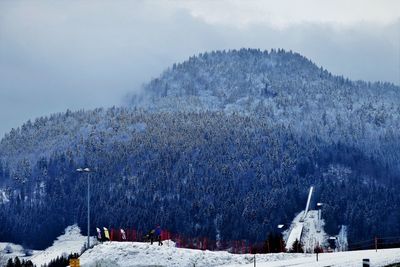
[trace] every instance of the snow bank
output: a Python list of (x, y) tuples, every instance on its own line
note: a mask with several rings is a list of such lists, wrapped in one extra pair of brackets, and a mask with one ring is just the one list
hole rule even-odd
[(86, 236), (81, 235), (80, 229), (77, 225), (73, 225), (66, 228), (65, 233), (57, 238), (54, 242), (52, 246), (43, 251), (34, 251), (32, 256), (30, 258), (31, 261), (38, 266), (44, 265), (45, 263), (49, 263), (51, 260), (63, 255), (68, 255), (72, 253), (79, 253), (87, 240)]
[[(173, 244), (161, 246), (155, 244), (131, 242), (105, 242), (84, 253), (80, 258), (81, 266), (84, 267), (148, 267), (152, 266), (163, 267), (202, 267), (222, 266), (225, 267), (254, 267), (254, 255), (248, 254), (233, 254), (223, 251), (214, 252), (177, 248)], [(354, 251), (319, 254), (319, 260), (317, 263), (315, 254), (292, 254), (288, 253), (266, 254), (255, 254), (257, 267), (282, 267), (286, 266), (307, 267), (327, 266), (348, 267), (356, 267), (362, 266), (362, 260), (366, 258), (370, 259), (371, 266), (385, 266), (393, 263), (400, 262), (400, 249), (388, 249), (375, 251), (375, 250)]]
[[(239, 266), (253, 263), (254, 255), (246, 254), (239, 255), (230, 253), (223, 251), (216, 252), (177, 248), (173, 245), (168, 246), (168, 241), (164, 241), (165, 246), (159, 246), (155, 244), (132, 242), (106, 242), (96, 246), (92, 249), (85, 252), (80, 258), (81, 267), (143, 267), (148, 266), (169, 267), (218, 266), (235, 265)], [(278, 254), (268, 254), (256, 255), (258, 262), (269, 262), (287, 259), (302, 258), (308, 258), (312, 256), (304, 254), (288, 254), (280, 253)]]
[[(0, 242), (0, 266), (5, 266), (8, 259), (18, 257), (22, 259), (26, 259), (24, 257), (23, 247), (21, 245), (11, 244), (13, 243)], [(10, 247), (11, 249), (11, 253), (7, 253), (5, 249), (7, 248), (5, 247)]]
[[(68, 255), (71, 253), (80, 253), (81, 249), (87, 240), (87, 236), (82, 236), (80, 232), (80, 228), (76, 225), (72, 225), (65, 229), (65, 233), (57, 238), (54, 242), (52, 246), (44, 250), (32, 250), (32, 256), (25, 256), (24, 249), (21, 245), (17, 245), (10, 243), (0, 243), (0, 258), (2, 257), (6, 261), (10, 258), (18, 257), (24, 260), (30, 260), (39, 267), (62, 255)], [(12, 249), (12, 253), (7, 254), (4, 250), (7, 245), (10, 245)], [(2, 264), (0, 261), (0, 265)]]

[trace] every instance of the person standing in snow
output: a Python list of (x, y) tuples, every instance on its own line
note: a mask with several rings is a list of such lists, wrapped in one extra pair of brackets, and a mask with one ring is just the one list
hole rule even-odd
[(153, 228), (148, 234), (150, 241), (150, 242), (152, 246), (154, 239), (155, 231)]
[(158, 225), (155, 231), (156, 236), (156, 240), (157, 239), (159, 243), (157, 244), (160, 246), (164, 245), (163, 244), (161, 240), (161, 231), (162, 233), (160, 226), (161, 225)]

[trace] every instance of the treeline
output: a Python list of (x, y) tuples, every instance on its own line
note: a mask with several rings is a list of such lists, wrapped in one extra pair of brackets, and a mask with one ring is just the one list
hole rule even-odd
[(6, 267), (35, 267), (37, 266), (33, 264), (32, 261), (28, 260), (27, 261), (23, 260), (22, 261), (17, 257), (13, 258), (15, 259), (10, 258), (7, 262), (5, 266)]

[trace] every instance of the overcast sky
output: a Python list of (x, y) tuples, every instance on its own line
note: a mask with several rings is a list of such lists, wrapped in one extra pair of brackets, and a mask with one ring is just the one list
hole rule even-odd
[(17, 127), (27, 120), (65, 110), (89, 109), (101, 106), (120, 105), (128, 93), (138, 89), (144, 83), (157, 76), (166, 68), (176, 62), (180, 62), (192, 55), (205, 51), (246, 47), (265, 49), (282, 48), (298, 52), (332, 72), (353, 79), (389, 81), (398, 84), (400, 80), (400, 0), (335, 0), (217, 1), (61, 1), (27, 1), (1, 0), (0, 6), (0, 138), (13, 127)]

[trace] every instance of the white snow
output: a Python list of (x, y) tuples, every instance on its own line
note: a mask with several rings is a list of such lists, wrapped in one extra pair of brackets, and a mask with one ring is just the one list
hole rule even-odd
[(292, 222), (290, 229), (283, 234), (286, 238), (286, 248), (289, 252), (292, 247), (293, 243), (297, 240), (303, 244), (305, 252), (312, 253), (317, 246), (322, 247), (326, 247), (327, 243), (327, 236), (324, 231), (323, 226), (324, 226), (324, 222), (320, 217), (318, 210), (309, 210), (312, 195), (314, 187), (311, 185), (309, 192), (305, 209), (296, 216)]
[(3, 204), (9, 202), (9, 198), (8, 198), (6, 193), (5, 190), (0, 190), (0, 204)]
[[(223, 251), (216, 252), (176, 248), (174, 244), (167, 246), (150, 245), (149, 243), (125, 242), (105, 242), (84, 253), (80, 258), (81, 267), (143, 267), (147, 266), (172, 267), (214, 266), (237, 267), (254, 267), (254, 255), (248, 254), (233, 254)], [(346, 266), (350, 267), (357, 266), (361, 266), (364, 258), (369, 258), (372, 266), (383, 266), (393, 263), (400, 262), (400, 249), (388, 249), (384, 250), (371, 250), (344, 252), (326, 253), (319, 254), (319, 260), (317, 263), (315, 254), (294, 254), (288, 253), (266, 254), (255, 254), (257, 267), (274, 267), (295, 266), (299, 267), (334, 266)]]
[(347, 231), (347, 226), (342, 224), (341, 229), (337, 237), (337, 247), (338, 251), (346, 251), (348, 248)]
[(318, 221), (318, 210), (309, 210), (305, 216), (303, 217), (304, 211), (301, 212), (295, 217), (289, 230), (289, 234), (283, 235), (287, 237), (286, 242), (286, 247), (288, 251), (292, 248), (293, 242), (297, 239), (301, 241), (304, 246), (304, 250), (308, 252), (313, 252), (315, 247), (318, 245), (326, 248), (328, 244), (327, 245), (327, 240), (328, 236), (325, 232), (323, 227), (325, 224), (324, 220)]
[[(303, 212), (301, 212), (297, 217), (296, 215), (296, 219), (295, 219), (296, 221), (292, 222), (292, 227), (289, 235), (286, 241), (286, 249), (289, 251), (296, 239), (300, 241), (303, 230), (303, 222), (297, 221), (297, 219), (299, 219), (304, 216), (302, 216)], [(297, 218), (298, 217), (300, 218)]]
[(87, 240), (87, 236), (82, 236), (80, 232), (80, 228), (76, 225), (72, 225), (65, 229), (65, 233), (57, 238), (54, 242), (52, 246), (44, 250), (32, 250), (32, 256), (29, 257), (25, 256), (23, 247), (19, 245), (10, 244), (13, 249), (13, 253), (9, 254), (5, 254), (4, 251), (5, 246), (10, 243), (0, 243), (0, 256), (3, 256), (5, 259), (18, 257), (25, 260), (30, 260), (39, 267), (45, 264), (50, 262), (51, 260), (63, 255), (67, 256), (71, 253), (80, 253), (82, 248)]
[[(10, 243), (2, 242), (0, 242), (0, 266), (2, 266), (6, 264), (6, 262), (9, 258), (13, 258), (18, 257), (22, 259), (26, 259), (24, 257), (23, 248), (22, 246)], [(8, 246), (12, 247), (11, 248), (11, 253), (7, 253), (4, 249)]]
[[(257, 259), (257, 267), (287, 267), (291, 266), (302, 267), (316, 267), (329, 266), (334, 267), (358, 267), (362, 266), (362, 259), (370, 259), (370, 267), (379, 267), (400, 262), (400, 248), (396, 249), (387, 249), (375, 251), (376, 250), (350, 251), (345, 252), (325, 253), (319, 254), (319, 260), (317, 263), (315, 254), (311, 257), (295, 258), (279, 261), (265, 263)], [(242, 265), (233, 264), (228, 267), (253, 267), (253, 264)]]
[[(81, 267), (136, 267), (155, 266), (176, 267), (223, 266), (230, 265), (241, 266), (253, 262), (254, 255), (248, 254), (232, 254), (225, 251), (214, 252), (179, 248), (174, 247), (173, 243), (168, 246), (168, 241), (164, 241), (165, 246), (159, 246), (155, 244), (132, 242), (108, 242), (98, 245), (84, 253), (80, 258)], [(301, 258), (309, 258), (313, 256), (306, 254), (291, 254), (280, 253), (276, 254), (262, 254), (256, 255), (258, 261), (265, 262), (269, 262), (281, 260)]]
[(304, 246), (304, 250), (307, 252), (313, 252), (316, 246), (320, 246), (324, 248), (328, 247), (327, 239), (330, 237), (325, 233), (324, 228), (325, 223), (324, 220), (318, 221), (318, 210), (309, 210), (304, 220), (303, 225), (303, 230), (302, 234), (301, 241)]
[[(55, 241), (52, 246), (43, 251), (38, 251), (34, 253), (30, 260), (35, 264), (39, 266), (43, 264), (47, 263), (51, 260), (63, 255), (67, 256), (72, 253), (80, 253), (82, 248), (87, 241), (87, 237), (82, 235), (81, 234), (80, 229), (76, 224), (71, 226), (67, 227), (64, 234), (58, 237)], [(93, 243), (94, 239), (91, 240)]]
[[(317, 263), (315, 254), (298, 254), (285, 253), (269, 254), (259, 254), (255, 255), (247, 254), (232, 254), (225, 251), (220, 251), (214, 252), (188, 249), (176, 248), (174, 242), (170, 241), (164, 241), (164, 246), (158, 246), (157, 244), (151, 245), (149, 243), (127, 242), (106, 242), (86, 251), (80, 258), (81, 267), (148, 267), (152, 266), (165, 267), (198, 267), (202, 266), (207, 267), (215, 266), (234, 267), (254, 267), (254, 256), (256, 259), (257, 267), (280, 267), (287, 266), (306, 267), (329, 266), (344, 266), (349, 267), (362, 266), (362, 260), (366, 258), (370, 259), (371, 266), (385, 266), (389, 264), (400, 262), (400, 249), (370, 250), (345, 252), (325, 253), (319, 254), (319, 260)], [(33, 256), (29, 257), (23, 257), (23, 247), (11, 244), (14, 253), (5, 255), (12, 258), (16, 256), (26, 260), (30, 259), (39, 267), (53, 259), (64, 254), (79, 252), (86, 241), (86, 237), (81, 235), (79, 228), (75, 225), (69, 227), (65, 230), (65, 234), (59, 237), (52, 246), (43, 251), (33, 251)], [(0, 243), (0, 253), (4, 253), (4, 248), (8, 243)]]

